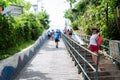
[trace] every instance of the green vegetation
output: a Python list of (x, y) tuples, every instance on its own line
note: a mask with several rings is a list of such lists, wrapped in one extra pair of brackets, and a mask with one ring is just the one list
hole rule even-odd
[(13, 55), (18, 52), (25, 48), (26, 48), (35, 42), (36, 41), (33, 40), (25, 42), (24, 43), (19, 45), (15, 47), (11, 47), (7, 50), (0, 50), (0, 54), (1, 52), (0, 56), (0, 60), (4, 59), (12, 55)]
[[(120, 0), (80, 0), (79, 2), (75, 4), (75, 5), (71, 10), (71, 8), (67, 10), (66, 11), (64, 16), (71, 21), (71, 27), (76, 30), (80, 29), (83, 32), (87, 34), (90, 34), (90, 30), (92, 27), (96, 27), (100, 29), (101, 33), (105, 38), (112, 39), (120, 40), (120, 25), (117, 25), (120, 21), (116, 20), (118, 17), (119, 19), (116, 8), (119, 4), (120, 6)], [(69, 2), (71, 0), (67, 1)], [(117, 35), (119, 36), (114, 36)], [(72, 4), (74, 4), (73, 2)], [(119, 10), (120, 12), (120, 9)]]
[(4, 8), (7, 6), (11, 5), (9, 4), (14, 4), (20, 6), (24, 6), (23, 10), (23, 14), (19, 16), (5, 16), (0, 14), (0, 59), (3, 59), (8, 57), (23, 49), (32, 44), (33, 44), (36, 39), (43, 33), (44, 29), (48, 29), (49, 27), (49, 16), (46, 12), (42, 12), (38, 13), (37, 18), (36, 17), (34, 14), (28, 11), (30, 9), (31, 5), (30, 3), (25, 1), (26, 0), (6, 0), (8, 1), (1, 0), (0, 3), (2, 3), (1, 7)]

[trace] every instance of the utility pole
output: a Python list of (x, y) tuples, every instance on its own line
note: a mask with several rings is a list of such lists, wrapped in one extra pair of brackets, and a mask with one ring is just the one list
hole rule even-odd
[(37, 0), (36, 4), (33, 5), (34, 10), (35, 14), (36, 19), (37, 17), (39, 5), (39, 1), (41, 0)]
[(38, 14), (39, 2), (40, 0), (37, 0), (37, 12)]
[(72, 9), (72, 4), (70, 0), (66, 0), (69, 4), (70, 5), (70, 9)]
[(44, 1), (41, 1), (41, 9), (42, 13), (44, 9), (43, 2)]

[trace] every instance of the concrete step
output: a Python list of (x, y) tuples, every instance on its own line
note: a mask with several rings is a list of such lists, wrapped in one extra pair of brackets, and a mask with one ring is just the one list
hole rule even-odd
[[(87, 63), (86, 68), (86, 69), (89, 68), (91, 68)], [(94, 62), (93, 64), (92, 64), (94, 68), (96, 66)], [(80, 64), (82, 65), (83, 68), (84, 66), (84, 64)]]
[[(100, 80), (120, 80), (120, 76), (101, 76), (97, 79)], [(91, 80), (95, 80), (94, 77), (91, 77)]]
[[(97, 80), (120, 80), (120, 70), (113, 71), (109, 70), (111, 71), (99, 71), (98, 73), (98, 77), (99, 79)], [(94, 78), (95, 72), (90, 71), (92, 72), (87, 72), (87, 74), (92, 78), (90, 79), (94, 80)]]
[[(87, 58), (88, 63), (89, 62), (92, 62), (93, 64), (93, 60), (91, 58)], [(80, 62), (85, 62), (82, 60), (80, 60)]]
[[(91, 57), (93, 56), (89, 53), (90, 54), (86, 54), (87, 57)], [(81, 56), (84, 56), (84, 52), (79, 54), (83, 55)]]
[(100, 63), (99, 68), (103, 67), (105, 67), (100, 70), (104, 71), (115, 70), (117, 70), (117, 68), (115, 64), (107, 63), (109, 64), (101, 64)]
[[(102, 71), (100, 72), (98, 72), (98, 76), (106, 76), (111, 75), (110, 72)], [(96, 72), (90, 71), (92, 72), (87, 72), (88, 75), (92, 77), (94, 77), (94, 76)]]
[(86, 57), (92, 57), (92, 55), (91, 54), (87, 54)]
[[(108, 71), (113, 70), (117, 70), (116, 67), (107, 68), (103, 66), (99, 66), (98, 68), (102, 71)], [(90, 67), (89, 67), (87, 67), (87, 71), (90, 71), (88, 72), (93, 71)]]
[[(91, 54), (87, 54), (86, 57), (88, 59), (92, 59), (92, 58)], [(81, 53), (81, 54), (84, 58), (84, 54)], [(78, 55), (76, 55), (76, 58), (78, 58)]]
[[(93, 71), (90, 67), (86, 69), (88, 70), (87, 71), (89, 72)], [(99, 67), (100, 70), (103, 71), (106, 69), (103, 67)]]

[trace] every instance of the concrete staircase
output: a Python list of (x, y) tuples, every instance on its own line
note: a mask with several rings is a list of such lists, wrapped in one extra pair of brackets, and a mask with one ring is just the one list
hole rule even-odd
[[(113, 62), (111, 59), (107, 58), (103, 55), (101, 53), (100, 58), (100, 59), (98, 67), (99, 71), (98, 72), (98, 80), (120, 80), (120, 70), (118, 70), (116, 64), (114, 63)], [(87, 65), (86, 64), (87, 68), (87, 73), (91, 79), (91, 80), (95, 80), (94, 74), (96, 73)], [(90, 54), (88, 54), (87, 57), (88, 62), (89, 62), (95, 67), (96, 66), (92, 60), (92, 58)], [(84, 62), (82, 61), (80, 62), (82, 66), (84, 66)]]

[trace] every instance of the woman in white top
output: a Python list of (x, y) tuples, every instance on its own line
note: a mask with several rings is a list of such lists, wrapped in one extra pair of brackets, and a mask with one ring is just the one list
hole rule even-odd
[[(92, 34), (90, 38), (90, 42), (88, 46), (89, 49), (93, 52), (97, 54), (98, 53), (98, 49), (97, 40), (96, 42), (98, 35), (99, 37), (99, 30), (96, 28), (92, 28)], [(92, 58), (96, 65), (97, 61), (97, 57), (94, 55), (92, 55)]]

